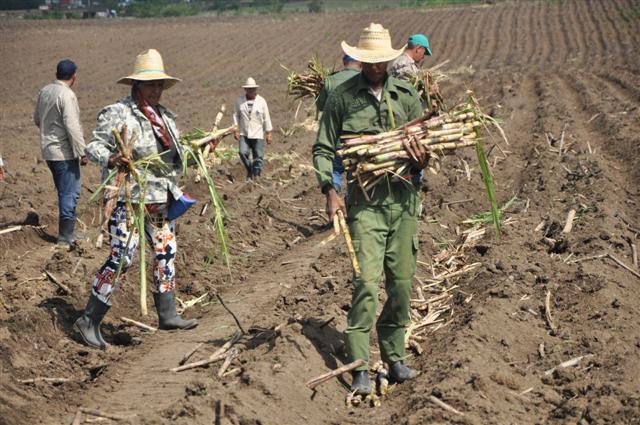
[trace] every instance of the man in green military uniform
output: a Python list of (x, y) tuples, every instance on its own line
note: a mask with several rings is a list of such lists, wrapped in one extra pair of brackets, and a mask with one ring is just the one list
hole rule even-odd
[(357, 60), (346, 54), (345, 53), (342, 60), (344, 68), (341, 70), (330, 75), (326, 78), (323, 86), (316, 100), (316, 105), (319, 112), (324, 110), (324, 107), (330, 93), (337, 87), (350, 78), (361, 72), (361, 63)]
[[(362, 62), (362, 73), (354, 76), (335, 89), (326, 103), (316, 142), (313, 147), (313, 159), (320, 185), (327, 199), (327, 212), (331, 220), (338, 209), (348, 214), (348, 222), (361, 273), (354, 278), (354, 291), (345, 334), (348, 354), (352, 361), (359, 359), (369, 360), (369, 334), (375, 319), (380, 277), (384, 270), (386, 278), (385, 287), (388, 297), (376, 325), (382, 357), (390, 366), (390, 378), (398, 383), (415, 377), (417, 372), (403, 364), (405, 327), (409, 320), (409, 303), (418, 247), (417, 232), (418, 194), (408, 180), (427, 166), (429, 156), (424, 147), (414, 141), (405, 143), (404, 147), (409, 154), (412, 166), (408, 176), (388, 176), (373, 188), (368, 198), (355, 183), (347, 187), (346, 202), (339, 196), (332, 184), (332, 164), (341, 136), (352, 134), (375, 134), (390, 130), (421, 116), (422, 112), (417, 92), (408, 83), (386, 75), (387, 64), (402, 53), (402, 49), (393, 49), (388, 31), (378, 24), (371, 24), (363, 33), (356, 48), (342, 41), (342, 47), (345, 53)], [(368, 394), (371, 390), (367, 363), (353, 372), (352, 390), (359, 394)]]
[[(316, 100), (316, 104), (318, 113), (323, 111), (325, 105), (329, 95), (334, 89), (350, 78), (360, 73), (361, 69), (361, 62), (345, 54), (343, 57), (343, 61), (344, 69), (328, 76)], [(335, 156), (333, 162), (333, 185), (337, 192), (340, 193), (342, 188), (342, 175), (344, 171), (344, 167), (342, 163), (342, 158), (338, 156)]]

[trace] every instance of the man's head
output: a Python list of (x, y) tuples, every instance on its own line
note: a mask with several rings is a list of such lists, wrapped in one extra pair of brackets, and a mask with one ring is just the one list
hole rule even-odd
[(385, 81), (387, 66), (389, 62), (386, 62), (369, 63), (363, 62), (362, 65), (362, 73), (365, 76), (366, 80), (373, 84), (379, 84)]
[(342, 60), (344, 68), (350, 68), (359, 70), (363, 67), (362, 66), (361, 62), (345, 53)]
[(68, 59), (65, 59), (60, 61), (57, 65), (56, 74), (56, 79), (62, 81), (68, 82), (69, 86), (73, 85), (75, 81), (77, 68), (76, 64), (72, 61)]
[(246, 81), (246, 83), (242, 86), (245, 91), (245, 95), (247, 99), (251, 100), (255, 99), (255, 98), (257, 94), (257, 90), (259, 86), (252, 77), (249, 77)]
[(414, 61), (418, 62), (423, 59), (425, 55), (431, 55), (431, 51), (429, 41), (425, 35), (421, 34), (415, 34), (408, 37), (406, 52), (411, 56)]
[(379, 24), (371, 23), (368, 27), (364, 29), (361, 35), (357, 46), (351, 46), (344, 41), (341, 45), (344, 52), (351, 57), (361, 62), (362, 68), (362, 73), (369, 83), (376, 85), (383, 83), (386, 77), (386, 70), (388, 62), (396, 58), (402, 54), (402, 49), (393, 49), (389, 31)]
[(371, 23), (368, 27), (364, 29), (356, 46), (352, 46), (344, 41), (341, 44), (344, 53), (357, 60), (362, 62), (364, 68), (365, 63), (373, 64), (382, 63), (386, 63), (394, 59), (402, 54), (402, 49), (393, 49), (389, 31), (379, 24)]

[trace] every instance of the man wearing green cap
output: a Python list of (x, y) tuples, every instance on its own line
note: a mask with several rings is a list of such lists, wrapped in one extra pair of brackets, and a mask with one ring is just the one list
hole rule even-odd
[(431, 56), (431, 51), (428, 38), (422, 34), (414, 34), (409, 37), (407, 43), (404, 53), (394, 60), (389, 67), (389, 74), (397, 78), (406, 79), (420, 70), (416, 64), (423, 60), (424, 56), (427, 55)]
[(369, 394), (372, 388), (368, 372), (370, 332), (375, 321), (380, 278), (384, 270), (387, 299), (376, 325), (382, 360), (388, 364), (391, 381), (400, 382), (417, 377), (417, 372), (404, 364), (405, 352), (405, 327), (409, 320), (409, 304), (418, 248), (417, 230), (418, 194), (408, 180), (427, 166), (429, 155), (422, 145), (413, 140), (404, 144), (412, 165), (410, 174), (403, 176), (387, 175), (365, 195), (356, 182), (348, 184), (346, 192), (346, 203), (336, 191), (332, 182), (332, 162), (341, 137), (353, 134), (378, 134), (400, 126), (421, 116), (422, 111), (417, 91), (407, 83), (390, 76), (386, 72), (388, 63), (403, 52), (392, 48), (389, 32), (379, 24), (371, 24), (363, 33), (356, 48), (342, 41), (342, 47), (346, 54), (362, 62), (362, 72), (341, 84), (329, 95), (313, 149), (313, 159), (320, 187), (326, 196), (328, 217), (331, 221), (339, 209), (346, 215), (361, 272), (353, 280), (354, 290), (345, 333), (347, 350), (351, 361), (362, 359), (366, 364), (352, 371), (353, 379), (351, 390), (358, 394)]

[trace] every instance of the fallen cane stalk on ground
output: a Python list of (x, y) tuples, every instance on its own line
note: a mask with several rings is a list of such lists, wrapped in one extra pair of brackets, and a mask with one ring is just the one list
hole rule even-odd
[(335, 377), (339, 376), (344, 373), (355, 369), (358, 367), (363, 366), (366, 362), (362, 359), (358, 359), (358, 360), (326, 373), (309, 380), (306, 384), (312, 390), (319, 385)]
[(242, 337), (242, 333), (239, 331), (237, 331), (230, 340), (225, 343), (222, 347), (210, 355), (208, 359), (186, 364), (181, 366), (170, 369), (170, 371), (174, 372), (178, 372), (198, 367), (202, 367), (222, 359), (225, 358), (227, 351)]
[(545, 304), (545, 317), (548, 324), (551, 330), (552, 335), (555, 335), (557, 332), (557, 327), (554, 323), (552, 319), (551, 312), (551, 292), (552, 291), (548, 290), (546, 295)]

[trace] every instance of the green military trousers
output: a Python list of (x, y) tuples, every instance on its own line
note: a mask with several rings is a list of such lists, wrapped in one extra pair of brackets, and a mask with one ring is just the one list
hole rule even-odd
[[(360, 276), (354, 278), (354, 289), (351, 309), (348, 315), (348, 324), (345, 333), (347, 350), (351, 362), (361, 358), (369, 362), (369, 352), (370, 332), (375, 319), (378, 302), (378, 291), (380, 278), (384, 270), (386, 280), (385, 285), (387, 298), (376, 324), (382, 359), (385, 363), (392, 363), (402, 360), (405, 356), (405, 327), (409, 321), (409, 310), (412, 282), (416, 268), (416, 259), (418, 247), (417, 228), (417, 217), (419, 197), (415, 190), (408, 188), (406, 184), (393, 184), (394, 188), (381, 194), (384, 198), (368, 202), (359, 202), (348, 207), (348, 221), (355, 251), (361, 270)], [(366, 365), (357, 370), (367, 370)]]

